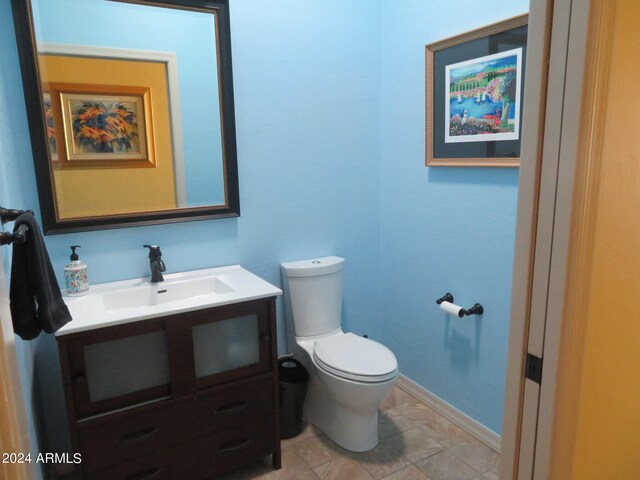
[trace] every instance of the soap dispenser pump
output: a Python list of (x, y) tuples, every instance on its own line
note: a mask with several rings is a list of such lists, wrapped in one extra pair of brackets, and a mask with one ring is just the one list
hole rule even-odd
[(87, 272), (87, 265), (79, 259), (76, 249), (81, 247), (78, 245), (72, 245), (71, 248), (72, 253), (70, 257), (70, 261), (66, 266), (64, 270), (67, 294), (71, 296), (79, 296), (87, 294), (89, 290), (89, 284)]

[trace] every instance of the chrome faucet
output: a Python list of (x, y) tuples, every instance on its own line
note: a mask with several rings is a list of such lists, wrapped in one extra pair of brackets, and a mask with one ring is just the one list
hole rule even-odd
[(166, 269), (164, 262), (161, 260), (162, 254), (159, 246), (155, 245), (145, 245), (142, 247), (149, 248), (149, 255), (151, 274), (151, 283), (158, 283), (164, 281), (162, 274)]

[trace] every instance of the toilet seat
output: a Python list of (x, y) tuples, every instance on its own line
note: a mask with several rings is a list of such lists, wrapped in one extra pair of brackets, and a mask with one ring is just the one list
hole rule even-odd
[(338, 377), (364, 383), (374, 383), (386, 381), (396, 377), (398, 372), (396, 359), (393, 353), (385, 346), (377, 342), (349, 333), (337, 335), (316, 341), (314, 345), (313, 359), (318, 367)]

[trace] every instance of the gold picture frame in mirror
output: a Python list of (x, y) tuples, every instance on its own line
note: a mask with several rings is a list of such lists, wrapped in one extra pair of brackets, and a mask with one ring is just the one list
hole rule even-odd
[(43, 83), (43, 88), (47, 95), (50, 112), (45, 110), (45, 118), (49, 119), (47, 129), (49, 152), (52, 162), (53, 168), (152, 168), (156, 166), (154, 133), (157, 129), (154, 119), (151, 101), (151, 89), (147, 87), (116, 86), (102, 85)]

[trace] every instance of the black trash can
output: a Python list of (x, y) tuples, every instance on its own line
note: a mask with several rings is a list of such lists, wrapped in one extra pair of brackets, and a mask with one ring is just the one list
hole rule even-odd
[(279, 383), (280, 389), (280, 408), (281, 430), (281, 438), (285, 439), (297, 436), (302, 431), (302, 414), (308, 385), (309, 375), (304, 366), (297, 360), (290, 357), (283, 357), (278, 360)]

